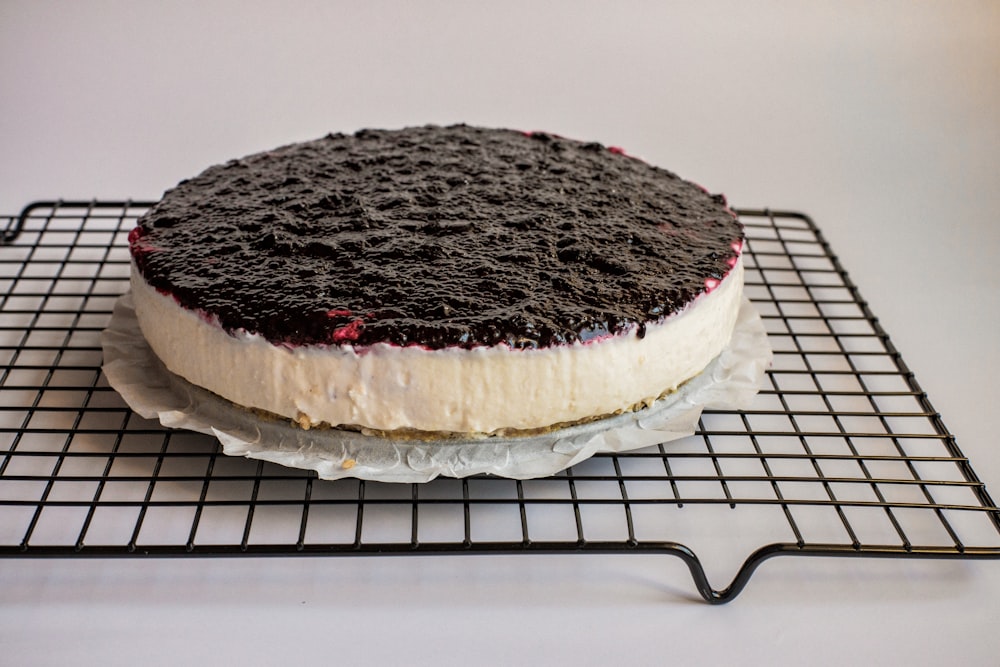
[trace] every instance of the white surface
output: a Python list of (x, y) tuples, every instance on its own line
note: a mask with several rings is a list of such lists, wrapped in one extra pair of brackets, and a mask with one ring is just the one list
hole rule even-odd
[[(797, 209), (812, 214), (995, 497), (1000, 493), (1000, 457), (994, 452), (999, 276), (992, 263), (1000, 247), (1000, 186), (1000, 6), (991, 2), (775, 3), (644, 3), (612, 9), (609, 3), (505, 3), (492, 8), (464, 3), (302, 5), (220, 2), (161, 9), (152, 3), (8, 2), (0, 6), (0, 212), (15, 212), (35, 198), (156, 198), (164, 188), (216, 161), (335, 130), (453, 121), (546, 130), (620, 146), (727, 195), (735, 206)], [(676, 558), (587, 556), (376, 559), (73, 561), (5, 561), (0, 569), (0, 649), (9, 664), (209, 661), (255, 664), (323, 658), (346, 663), (663, 663), (992, 664), (999, 653), (1000, 563), (778, 559), (764, 563), (738, 601), (723, 608), (691, 603), (691, 580)]]

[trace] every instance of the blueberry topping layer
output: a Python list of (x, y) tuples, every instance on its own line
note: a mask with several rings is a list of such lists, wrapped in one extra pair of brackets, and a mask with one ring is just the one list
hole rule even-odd
[(642, 336), (648, 323), (660, 321), (718, 284), (736, 263), (744, 232), (722, 198), (614, 148), (544, 134), (461, 126), (359, 131), (352, 135), (335, 134), (217, 165), (171, 190), (141, 219), (129, 238), (135, 266), (147, 283), (216, 321), (229, 332), (245, 330), (282, 345), (419, 345), (430, 349), (503, 345), (528, 349), (596, 339), (634, 329)]

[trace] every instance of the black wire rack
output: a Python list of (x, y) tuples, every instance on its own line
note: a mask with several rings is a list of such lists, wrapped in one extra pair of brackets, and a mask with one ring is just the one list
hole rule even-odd
[[(761, 562), (778, 555), (925, 558), (1000, 558), (1000, 512), (813, 222), (797, 212), (739, 210), (748, 232), (746, 290), (764, 319), (776, 357), (753, 408), (742, 412), (706, 411), (694, 437), (629, 453), (600, 455), (550, 478), (518, 481), (482, 476), (404, 485), (348, 480), (320, 481), (311, 473), (225, 455), (212, 437), (161, 427), (132, 413), (102, 375), (100, 335), (128, 281), (127, 233), (149, 202), (35, 202), (7, 220), (0, 249), (0, 556), (73, 557), (515, 553), (637, 553), (674, 555), (686, 562), (700, 596), (714, 604), (735, 598)], [(731, 568), (729, 587), (715, 590), (710, 582), (705, 554)]]

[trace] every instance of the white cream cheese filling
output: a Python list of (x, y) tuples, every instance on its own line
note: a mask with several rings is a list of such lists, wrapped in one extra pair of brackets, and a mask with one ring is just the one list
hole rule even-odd
[(661, 323), (647, 325), (644, 338), (634, 331), (596, 341), (522, 351), (503, 346), (431, 350), (382, 344), (356, 348), (349, 346), (278, 347), (257, 334), (231, 334), (148, 285), (132, 266), (131, 282), (136, 313), (142, 332), (151, 349), (170, 371), (241, 406), (264, 410), (296, 421), (306, 427), (323, 423), (333, 426), (345, 425), (380, 431), (408, 430), (470, 434), (537, 429), (615, 413), (654, 400), (699, 373), (729, 342), (742, 298), (744, 270), (741, 259), (719, 285)]

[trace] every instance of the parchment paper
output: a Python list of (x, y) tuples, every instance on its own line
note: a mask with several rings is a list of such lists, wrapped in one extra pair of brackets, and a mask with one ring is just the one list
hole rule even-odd
[(773, 357), (763, 324), (749, 300), (743, 302), (731, 343), (703, 372), (648, 408), (539, 435), (513, 438), (495, 437), (431, 441), (398, 441), (342, 429), (302, 429), (288, 421), (264, 417), (240, 407), (169, 372), (148, 346), (139, 328), (130, 293), (117, 300), (109, 327), (102, 334), (103, 370), (110, 383), (136, 413), (170, 427), (214, 435), (221, 443), (225, 454), (260, 459), (295, 468), (315, 470), (322, 479), (354, 478), (390, 482), (426, 482), (438, 476), (460, 477), (484, 473), (520, 480), (548, 476), (601, 452), (624, 452), (671, 441), (693, 434), (703, 408), (738, 409), (749, 406)]

